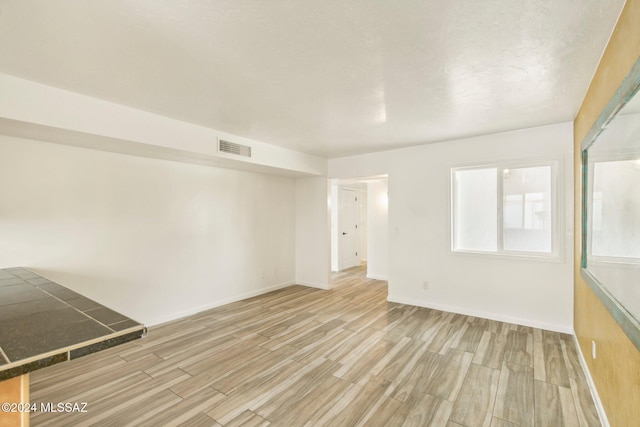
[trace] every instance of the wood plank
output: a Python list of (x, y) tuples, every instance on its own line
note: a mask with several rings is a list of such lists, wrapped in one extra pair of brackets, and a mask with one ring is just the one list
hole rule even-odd
[(354, 336), (353, 332), (340, 329), (333, 331), (317, 342), (306, 347), (293, 356), (292, 359), (300, 362), (306, 364), (310, 363), (321, 357), (326, 358), (328, 354), (332, 353)]
[(403, 425), (409, 427), (421, 427), (425, 426), (432, 427), (446, 427), (453, 405), (451, 402), (428, 395), (424, 395), (423, 397), (416, 405), (412, 406)]
[(534, 422), (534, 386), (533, 369), (527, 366), (514, 363), (510, 363), (504, 362), (501, 372), (494, 411), (494, 416), (513, 423), (524, 426), (533, 426)]
[(577, 411), (573, 399), (572, 393), (570, 388), (558, 386), (558, 389), (561, 405), (563, 419), (566, 426), (574, 427), (578, 427), (580, 424), (577, 414)]
[(490, 427), (492, 421), (492, 417), (500, 375), (500, 371), (474, 364), (472, 364), (466, 376), (458, 397), (455, 402), (450, 419), (451, 420), (465, 426), (477, 426)]
[(519, 364), (530, 367), (533, 367), (533, 334), (531, 334), (514, 330), (510, 330), (507, 336), (507, 340), (505, 348), (504, 359), (505, 362)]
[(204, 411), (210, 410), (214, 405), (224, 399), (226, 396), (210, 387), (198, 390), (198, 394), (189, 399), (181, 399), (178, 403), (166, 407), (153, 416), (146, 418), (144, 422), (140, 420), (138, 424), (141, 427), (153, 427), (161, 425), (179, 425), (195, 418), (194, 423), (208, 421), (210, 425), (215, 424), (213, 420), (204, 414)]
[(315, 367), (314, 365), (304, 365), (291, 361), (277, 370), (261, 375), (242, 385), (219, 404), (206, 413), (207, 415), (224, 425), (246, 410), (251, 408), (258, 407), (260, 403), (288, 388), (307, 372)]
[(570, 377), (570, 387), (578, 419), (581, 426), (600, 426), (601, 424), (588, 386), (585, 381), (578, 380)]
[(541, 381), (546, 381), (547, 377), (546, 370), (546, 362), (545, 358), (544, 343), (540, 340), (536, 340), (534, 337), (533, 350), (534, 379)]
[(316, 421), (330, 408), (334, 406), (335, 401), (353, 385), (348, 382), (332, 376), (329, 376), (306, 394), (301, 397), (293, 406), (288, 405), (286, 409), (279, 408), (269, 416), (272, 421), (272, 425), (285, 427), (307, 425), (314, 425)]
[(390, 381), (398, 381), (400, 377), (400, 373), (408, 367), (412, 368), (410, 361), (413, 359), (417, 360), (426, 350), (426, 344), (420, 341), (414, 340), (409, 340), (408, 344), (402, 347), (402, 351), (394, 352), (394, 357), (382, 359), (381, 362), (386, 361), (385, 365), (373, 369), (372, 373)]
[(586, 378), (581, 364), (579, 360), (578, 351), (575, 344), (574, 340), (568, 341), (563, 340), (561, 343), (564, 358), (568, 376), (575, 379), (586, 382)]
[(482, 365), (494, 369), (501, 369), (506, 345), (506, 333), (505, 335), (484, 331), (479, 343), (473, 359), (473, 363)]
[(484, 332), (484, 328), (480, 325), (467, 324), (467, 328), (461, 333), (459, 335), (456, 341), (452, 345), (451, 347), (457, 349), (468, 352), (475, 352), (477, 349)]
[[(135, 404), (131, 404), (124, 407), (119, 411), (110, 413), (108, 417), (99, 417), (100, 421), (116, 426), (126, 426), (139, 425), (143, 424), (146, 420), (163, 411), (168, 407), (176, 405), (182, 401), (182, 399), (167, 389), (162, 389), (149, 394), (143, 399), (136, 400)], [(81, 422), (75, 425), (82, 426), (90, 426), (95, 424), (95, 420)]]
[(204, 413), (198, 413), (184, 422), (176, 425), (176, 427), (222, 427), (222, 426)]
[(246, 346), (236, 343), (235, 345), (227, 349), (224, 353), (219, 355), (219, 357), (199, 360), (192, 363), (179, 365), (182, 370), (192, 375), (197, 375), (205, 373), (212, 377), (216, 378), (224, 375), (225, 373), (241, 364), (251, 364), (252, 360), (270, 354), (269, 350), (256, 346)]
[(546, 382), (558, 385), (566, 388), (570, 387), (568, 374), (563, 355), (561, 344), (552, 344), (548, 343), (544, 345), (544, 358), (546, 377)]
[(242, 426), (247, 427), (265, 427), (270, 425), (271, 423), (265, 419), (253, 412), (248, 410), (246, 410), (235, 418), (226, 424), (225, 423), (225, 427), (238, 427)]
[(433, 374), (427, 382), (425, 389), (426, 393), (438, 398), (452, 402), (455, 401), (471, 363), (473, 357), (473, 353), (464, 352), (459, 350), (451, 349), (441, 361)]
[(569, 389), (545, 382), (535, 380), (535, 427), (578, 427), (579, 423), (573, 402), (573, 398)]
[(308, 348), (320, 340), (323, 340), (325, 337), (332, 336), (335, 331), (343, 327), (344, 323), (342, 320), (335, 319), (323, 324), (322, 323), (317, 327), (308, 331), (289, 343), (290, 346), (301, 348)]
[(492, 422), (491, 427), (518, 427), (518, 424), (514, 423), (495, 417), (492, 420)]
[(440, 323), (438, 328), (432, 336), (428, 340), (424, 340), (429, 344), (428, 351), (437, 352), (444, 355), (448, 351), (451, 346), (457, 339), (458, 334), (462, 332), (462, 328), (465, 323), (463, 318), (459, 317), (457, 321), (448, 322), (444, 321)]
[(318, 425), (329, 425), (333, 427), (351, 427), (356, 425), (360, 422), (366, 421), (365, 417), (371, 408), (380, 403), (390, 385), (390, 382), (378, 377), (372, 377), (363, 385), (355, 385), (351, 388), (339, 398), (339, 403), (329, 409), (323, 417), (318, 420)]
[[(103, 394), (91, 401), (87, 400), (87, 413), (62, 412), (56, 413), (39, 413), (37, 422), (45, 424), (55, 419), (55, 424), (61, 425), (88, 426), (110, 419), (117, 414), (125, 417), (129, 414), (135, 412), (138, 405), (149, 405), (149, 412), (159, 411), (164, 409), (170, 402), (177, 403), (181, 398), (169, 391), (170, 387), (189, 376), (182, 371), (174, 370), (160, 376), (143, 380), (122, 389), (111, 389), (110, 394)], [(67, 400), (52, 396), (49, 402), (58, 402)], [(86, 402), (82, 398), (75, 402)], [(86, 381), (90, 381), (89, 375)]]
[(427, 391), (427, 385), (439, 366), (443, 363), (444, 357), (436, 353), (424, 351), (417, 359), (412, 369), (398, 380), (394, 381), (397, 385), (392, 394), (393, 398), (410, 405), (414, 405), (420, 400)]
[(410, 406), (392, 398), (386, 398), (382, 403), (368, 419), (362, 423), (363, 426), (372, 427), (382, 426), (389, 427), (397, 427), (402, 426), (409, 414)]
[(288, 411), (295, 406), (298, 401), (313, 390), (318, 385), (323, 383), (324, 379), (334, 374), (340, 367), (339, 363), (329, 360), (325, 360), (307, 372), (294, 382), (288, 387), (277, 394), (273, 393), (264, 401), (259, 406), (255, 407), (254, 412), (267, 419), (278, 418), (271, 415), (275, 413), (282, 413)]
[(334, 375), (338, 377), (354, 383), (357, 383), (365, 377), (371, 374), (373, 369), (379, 361), (383, 359), (396, 344), (386, 341), (377, 339), (373, 341), (370, 346), (363, 347), (361, 352), (352, 352), (350, 356), (342, 361), (342, 366)]
[(222, 376), (217, 376), (217, 371), (213, 370), (204, 372), (204, 375), (216, 380), (211, 382), (212, 387), (224, 393), (228, 394), (259, 374), (267, 372), (280, 366), (287, 361), (289, 357), (297, 353), (298, 349), (290, 346), (286, 346), (278, 349), (261, 355), (251, 360), (247, 363), (238, 362), (236, 366), (230, 368), (223, 372)]
[(262, 347), (272, 351), (296, 341), (302, 339), (309, 333), (315, 331), (323, 324), (315, 321), (304, 320), (295, 327), (291, 327), (286, 333), (275, 336), (261, 345)]

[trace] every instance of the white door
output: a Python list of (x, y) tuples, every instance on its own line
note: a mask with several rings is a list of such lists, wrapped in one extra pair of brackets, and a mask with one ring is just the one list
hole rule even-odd
[(340, 188), (339, 213), (339, 225), (338, 236), (340, 240), (339, 248), (340, 270), (342, 270), (360, 265), (360, 257), (358, 253), (359, 238), (358, 234), (359, 208), (358, 194), (356, 190), (345, 188)]

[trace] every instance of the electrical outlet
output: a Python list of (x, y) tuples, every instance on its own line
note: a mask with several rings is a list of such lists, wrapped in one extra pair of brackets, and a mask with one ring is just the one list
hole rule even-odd
[(592, 358), (595, 359), (596, 359), (597, 355), (596, 348), (596, 343), (593, 339), (592, 341)]
[(429, 288), (429, 282), (425, 280), (422, 285), (423, 289), (424, 290), (428, 290)]

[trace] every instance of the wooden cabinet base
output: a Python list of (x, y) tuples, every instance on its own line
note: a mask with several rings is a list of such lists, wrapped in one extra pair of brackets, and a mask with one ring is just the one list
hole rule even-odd
[[(17, 404), (29, 402), (29, 373), (24, 375), (0, 382), (0, 404), (5, 403), (15, 403)], [(29, 412), (8, 412), (0, 409), (0, 427), (29, 427)]]

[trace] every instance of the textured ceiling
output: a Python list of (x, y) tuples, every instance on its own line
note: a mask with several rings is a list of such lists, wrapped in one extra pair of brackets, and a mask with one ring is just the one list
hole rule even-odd
[(625, 0), (439, 0), (371, 1), (327, 0), (316, 2), (293, 0), (55, 0), (0, 0), (0, 72), (28, 79), (254, 139), (318, 155), (334, 157), (573, 120)]

